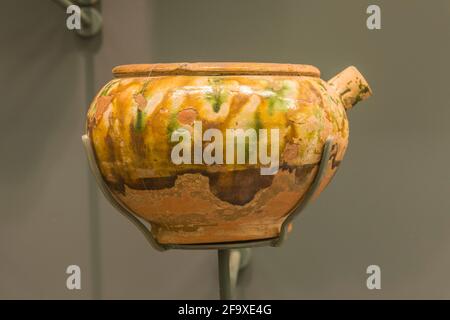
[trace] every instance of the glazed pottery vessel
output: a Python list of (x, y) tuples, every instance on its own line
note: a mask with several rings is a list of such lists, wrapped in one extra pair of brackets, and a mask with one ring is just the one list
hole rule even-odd
[(335, 173), (347, 148), (349, 131), (346, 111), (358, 102), (370, 96), (371, 90), (362, 75), (352, 66), (328, 81), (323, 81), (317, 68), (307, 65), (248, 63), (173, 63), (175, 64), (129, 65), (116, 67), (113, 71), (115, 78), (102, 88), (90, 106), (87, 116), (87, 134), (91, 140), (97, 164), (109, 190), (119, 203), (137, 215), (151, 223), (153, 236), (162, 244), (195, 244), (267, 239), (279, 236), (281, 223), (298, 205), (314, 179), (326, 140), (331, 137), (334, 143), (325, 176), (315, 196), (323, 190)]

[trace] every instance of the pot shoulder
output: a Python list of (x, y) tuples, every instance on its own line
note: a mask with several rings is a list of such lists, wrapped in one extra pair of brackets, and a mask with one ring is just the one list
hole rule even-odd
[[(279, 129), (279, 148), (281, 160), (290, 165), (298, 165), (316, 163), (320, 158), (323, 145), (327, 137), (332, 136), (342, 143), (348, 139), (348, 122), (342, 103), (324, 81), (315, 77), (259, 76), (167, 76), (147, 78), (142, 77), (115, 79), (110, 82), (98, 93), (88, 112), (87, 131), (94, 143), (95, 150), (101, 163), (114, 164), (123, 177), (138, 178), (142, 176), (139, 172), (148, 171), (154, 175), (167, 176), (176, 171), (192, 169), (196, 166), (173, 166), (170, 160), (170, 152), (174, 145), (173, 133), (184, 129), (193, 135), (194, 125), (199, 124), (203, 133), (209, 129), (218, 129), (226, 137), (227, 130), (237, 129), (254, 130), (258, 135), (260, 130)], [(240, 169), (240, 166), (232, 166), (229, 170)], [(107, 171), (106, 165), (101, 171)]]

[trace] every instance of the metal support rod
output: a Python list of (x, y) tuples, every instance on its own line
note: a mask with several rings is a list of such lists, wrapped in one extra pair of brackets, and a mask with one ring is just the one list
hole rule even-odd
[(281, 246), (286, 239), (288, 234), (287, 230), (289, 225), (293, 220), (297, 216), (303, 211), (308, 204), (319, 187), (324, 177), (328, 167), (328, 161), (329, 161), (334, 140), (332, 138), (328, 138), (325, 143), (322, 154), (321, 160), (315, 177), (311, 185), (305, 194), (300, 201), (299, 205), (289, 214), (288, 214), (281, 227), (280, 232), (280, 236), (273, 241), (272, 246), (278, 247)]
[(220, 300), (229, 300), (234, 299), (234, 288), (232, 288), (232, 285), (230, 269), (230, 263), (231, 249), (218, 249), (218, 263), (220, 295)]
[(219, 249), (218, 252), (219, 279), (220, 295), (220, 299), (225, 300), (232, 300), (236, 298), (236, 288), (239, 275), (240, 271), (248, 265), (250, 261), (251, 255), (251, 248), (242, 248), (240, 249)]

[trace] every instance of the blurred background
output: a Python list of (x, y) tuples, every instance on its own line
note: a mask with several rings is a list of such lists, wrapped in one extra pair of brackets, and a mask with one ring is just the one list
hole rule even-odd
[[(238, 0), (102, 1), (103, 30), (101, 35), (90, 39), (82, 39), (66, 28), (66, 13), (51, 0), (2, 0), (0, 4), (0, 83), (2, 104), (0, 108), (0, 195), (0, 299), (67, 299), (217, 299), (219, 294), (216, 251), (171, 251), (160, 253), (152, 249), (135, 227), (117, 212), (100, 193), (89, 170), (81, 140), (87, 106), (100, 87), (112, 78), (111, 69), (118, 64), (197, 61), (245, 61), (313, 64), (321, 70), (323, 79), (328, 79), (349, 65), (355, 65), (365, 75), (374, 92), (373, 96), (350, 111), (350, 142), (346, 157), (336, 177), (315, 203), (311, 204), (295, 222), (293, 231), (282, 248), (254, 248), (252, 264), (242, 273), (237, 296), (246, 299), (337, 299), (450, 298), (450, 172), (448, 168), (450, 127), (449, 77), (450, 67), (450, 2), (446, 0), (425, 1), (411, 0), (384, 1), (348, 0), (343, 1), (307, 0)], [(72, 264), (80, 265), (82, 274), (82, 290), (67, 290), (66, 285), (66, 267)], [(381, 290), (368, 290), (366, 268), (373, 263), (381, 267)], [(366, 9), (372, 3), (381, 7), (381, 30), (368, 30)]]

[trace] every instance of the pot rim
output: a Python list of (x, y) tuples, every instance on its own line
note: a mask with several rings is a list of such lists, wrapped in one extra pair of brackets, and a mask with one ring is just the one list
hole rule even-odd
[(299, 76), (320, 77), (320, 70), (312, 65), (272, 63), (256, 63), (234, 62), (198, 62), (194, 63), (168, 63), (146, 64), (132, 64), (116, 66), (112, 71), (115, 78), (134, 77), (166, 76), (169, 75), (187, 75), (198, 76), (207, 75), (211, 76), (232, 75), (270, 75), (293, 76)]

